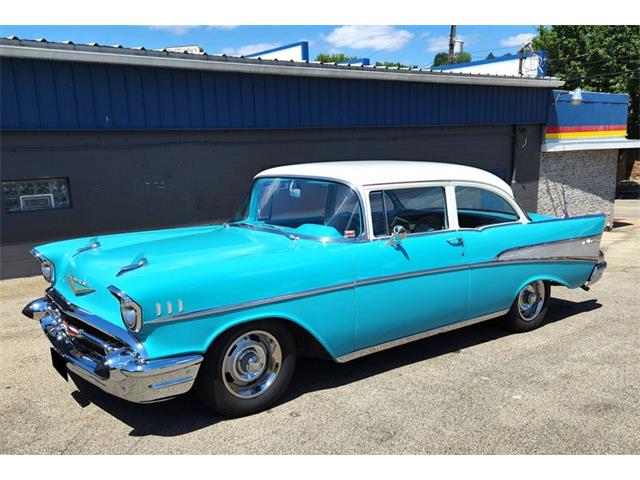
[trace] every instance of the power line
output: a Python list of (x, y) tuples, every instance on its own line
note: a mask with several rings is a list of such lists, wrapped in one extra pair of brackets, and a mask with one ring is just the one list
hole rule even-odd
[(585, 76), (571, 77), (564, 78), (565, 81), (574, 80), (585, 80), (595, 78), (628, 74), (640, 72), (640, 69), (636, 69), (634, 70), (624, 70), (616, 72), (612, 72), (599, 74)]

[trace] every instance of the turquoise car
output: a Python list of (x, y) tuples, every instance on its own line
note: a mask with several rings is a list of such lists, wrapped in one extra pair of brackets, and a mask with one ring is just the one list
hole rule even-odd
[(607, 265), (599, 248), (605, 215), (557, 218), (524, 212), (515, 199), (510, 186), (491, 173), (470, 167), (443, 163), (384, 161), (360, 161), (292, 165), (265, 170), (255, 177), (251, 191), (229, 223), (81, 238), (41, 245), (32, 251), (50, 285), (45, 294), (25, 307), (23, 314), (39, 321), (51, 344), (53, 366), (64, 376), (71, 372), (111, 394), (133, 402), (144, 403), (168, 399), (194, 388), (206, 404), (227, 416), (245, 415), (268, 408), (285, 392), (293, 373), (297, 356), (315, 356), (345, 362), (395, 346), (498, 317), (511, 329), (523, 333), (541, 325), (549, 306), (551, 285), (588, 288), (599, 279)]

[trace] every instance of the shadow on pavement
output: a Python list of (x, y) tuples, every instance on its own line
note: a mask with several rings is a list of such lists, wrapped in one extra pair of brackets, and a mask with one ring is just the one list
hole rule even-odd
[[(334, 388), (401, 367), (449, 353), (459, 353), (463, 349), (501, 338), (512, 334), (499, 326), (498, 322), (494, 321), (475, 325), (421, 340), (342, 364), (312, 358), (300, 358), (292, 381), (280, 404), (288, 402), (308, 392)], [(130, 436), (155, 436), (172, 437), (195, 431), (229, 419), (216, 414), (200, 403), (195, 394), (189, 393), (169, 401), (144, 405), (134, 404), (111, 396), (81, 379), (72, 375), (73, 381), (79, 389), (71, 394), (82, 408), (92, 403), (131, 427)], [(578, 302), (552, 298), (551, 304), (545, 325), (569, 318), (574, 315), (597, 309), (603, 306), (594, 299)]]

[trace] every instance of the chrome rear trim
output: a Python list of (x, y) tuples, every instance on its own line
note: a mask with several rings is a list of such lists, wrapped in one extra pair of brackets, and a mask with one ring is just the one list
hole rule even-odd
[(368, 355), (408, 343), (416, 341), (450, 331), (458, 329), (505, 315), (509, 310), (508, 308), (503, 310), (464, 321), (451, 324), (397, 339), (370, 347), (355, 351), (349, 354), (335, 358), (338, 363), (343, 363)]

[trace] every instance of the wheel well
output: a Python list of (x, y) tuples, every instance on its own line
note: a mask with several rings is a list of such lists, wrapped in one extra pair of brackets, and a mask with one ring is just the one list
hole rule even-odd
[(323, 345), (310, 333), (306, 329), (291, 321), (280, 319), (275, 319), (281, 321), (282, 321), (293, 334), (296, 340), (296, 344), (298, 355), (300, 356), (323, 359), (328, 360), (332, 360), (332, 358)]
[(278, 322), (285, 326), (293, 335), (296, 343), (296, 348), (298, 356), (316, 358), (329, 360), (333, 360), (333, 358), (322, 344), (309, 332), (305, 328), (294, 322), (285, 318), (273, 317), (265, 317), (239, 323), (232, 326), (221, 332), (214, 338), (209, 347), (210, 348), (217, 342), (222, 335), (230, 330), (256, 322), (268, 320)]

